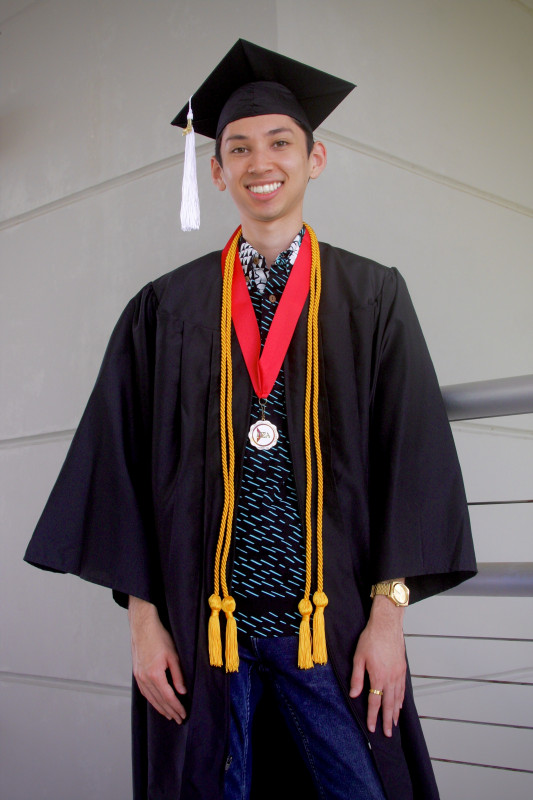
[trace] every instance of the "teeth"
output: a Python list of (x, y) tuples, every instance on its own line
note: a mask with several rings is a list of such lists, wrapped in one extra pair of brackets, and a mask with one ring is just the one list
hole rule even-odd
[(250, 186), (247, 188), (254, 193), (263, 194), (270, 193), (274, 191), (282, 185), (281, 181), (269, 184)]

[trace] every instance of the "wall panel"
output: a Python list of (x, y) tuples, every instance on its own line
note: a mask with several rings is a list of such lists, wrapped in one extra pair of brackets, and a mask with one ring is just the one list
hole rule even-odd
[[(187, 235), (179, 231), (179, 202), (180, 170), (178, 166), (150, 173), (137, 180), (116, 184), (96, 195), (90, 194), (75, 203), (35, 217), (20, 225), (0, 231), (5, 264), (0, 302), (0, 325), (3, 341), (7, 343), (0, 368), (0, 400), (4, 410), (0, 422), (0, 438), (11, 438), (76, 427), (94, 382), (111, 332), (128, 300), (151, 280), (192, 259), (204, 250), (211, 250), (234, 229), (236, 218), (225, 195), (222, 203), (211, 184), (208, 172), (209, 156), (205, 150), (199, 161), (200, 189), (203, 199), (203, 214), (216, 220), (205, 237), (199, 232)], [(226, 219), (220, 215), (220, 207), (229, 211)]]
[(50, 0), (32, 5), (3, 26), (0, 64), (6, 79), (2, 82), (4, 181), (11, 189), (2, 195), (0, 219), (4, 219), (169, 156), (183, 148), (183, 139), (170, 122), (205, 76), (206, 60), (214, 65), (239, 36), (260, 40), (267, 46), (276, 46), (275, 7), (273, 0), (252, 5), (241, 0), (181, 0), (86, 2), (82, 0)]
[(305, 61), (311, 51), (315, 64), (336, 74), (349, 76), (358, 85), (353, 102), (338, 109), (334, 130), (373, 147), (458, 180), (531, 207), (533, 203), (533, 163), (530, 143), (533, 137), (533, 106), (526, 102), (533, 80), (533, 60), (531, 41), (533, 34), (533, 14), (524, 4), (487, 0), (405, 0), (401, 3), (379, 0), (370, 3), (333, 0), (326, 7), (318, 0), (306, 1), (304, 14), (301, 0), (284, 0), (278, 3), (279, 49)]
[[(531, 796), (533, 789), (533, 781), (532, 776), (528, 774), (452, 764), (433, 762), (437, 781), (441, 790), (441, 800), (456, 800), (467, 796), (470, 800), (486, 800), (486, 798), (506, 798), (506, 800), (523, 800)], [(465, 792), (471, 793), (466, 796)], [(444, 791), (442, 787), (446, 787)]]
[(110, 591), (73, 577), (34, 569), (22, 561), (29, 534), (35, 525), (66, 452), (70, 440), (61, 439), (0, 449), (0, 484), (5, 498), (18, 497), (18, 502), (3, 502), (0, 507), (0, 527), (2, 531), (2, 558), (0, 562), (0, 606), (11, 611), (0, 616), (0, 675), (4, 672), (63, 678), (129, 686), (131, 673), (129, 649), (129, 631), (126, 613), (113, 602)]
[(3, 725), (2, 747), (0, 751), (0, 795), (7, 800), (108, 800), (115, 798), (125, 800), (131, 797), (131, 757), (127, 731), (130, 713), (128, 692), (117, 696), (106, 693), (82, 692), (67, 688), (54, 688), (44, 685), (32, 685), (0, 679), (0, 693), (3, 717), (9, 720), (9, 727)]
[(429, 750), (435, 758), (469, 762), (475, 764), (489, 764), (495, 767), (503, 767), (509, 770), (520, 770), (527, 771), (533, 781), (533, 770), (531, 770), (531, 753), (533, 745), (533, 730), (523, 730), (511, 728), (497, 728), (489, 726), (482, 726), (432, 720), (424, 720), (423, 727)]

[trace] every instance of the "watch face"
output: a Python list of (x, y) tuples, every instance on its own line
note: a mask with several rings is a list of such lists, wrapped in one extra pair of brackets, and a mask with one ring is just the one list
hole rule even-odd
[(398, 583), (394, 585), (392, 595), (395, 601), (401, 605), (408, 604), (409, 595), (407, 587), (404, 584)]

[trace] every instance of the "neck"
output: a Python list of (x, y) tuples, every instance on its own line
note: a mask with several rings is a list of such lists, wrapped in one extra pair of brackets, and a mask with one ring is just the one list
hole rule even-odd
[(292, 220), (281, 225), (279, 221), (274, 221), (270, 223), (259, 222), (261, 223), (248, 222), (242, 224), (242, 232), (245, 239), (257, 252), (265, 257), (268, 266), (272, 265), (280, 253), (287, 249), (293, 241), (296, 235), (303, 225), (301, 218), (300, 221)]

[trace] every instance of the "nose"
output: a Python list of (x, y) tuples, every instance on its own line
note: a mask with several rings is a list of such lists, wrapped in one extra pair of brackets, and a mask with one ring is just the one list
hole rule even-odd
[(267, 150), (263, 148), (259, 148), (254, 150), (250, 155), (250, 158), (248, 168), (248, 173), (253, 174), (263, 174), (269, 172), (271, 169), (271, 163), (269, 154)]

